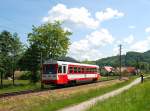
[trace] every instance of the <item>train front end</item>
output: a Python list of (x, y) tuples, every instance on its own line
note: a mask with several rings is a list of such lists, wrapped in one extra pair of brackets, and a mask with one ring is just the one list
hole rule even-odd
[(58, 77), (57, 72), (58, 68), (58, 64), (43, 64), (42, 71), (42, 83), (47, 84), (57, 84)]

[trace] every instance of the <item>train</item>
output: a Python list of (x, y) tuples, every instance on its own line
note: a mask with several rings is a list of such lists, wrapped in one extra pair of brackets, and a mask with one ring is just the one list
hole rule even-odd
[(42, 73), (41, 77), (43, 85), (44, 84), (48, 84), (59, 85), (76, 84), (82, 82), (88, 82), (90, 81), (95, 82), (101, 77), (99, 73), (99, 66), (95, 65), (84, 64), (80, 63), (69, 62), (63, 61), (49, 60), (45, 62), (44, 62), (42, 66)]

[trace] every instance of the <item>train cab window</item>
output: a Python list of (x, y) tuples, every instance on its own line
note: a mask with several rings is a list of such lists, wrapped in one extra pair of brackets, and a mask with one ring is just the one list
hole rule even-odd
[(60, 64), (58, 67), (58, 73), (62, 73), (62, 66)]
[(74, 73), (77, 73), (77, 67), (74, 67)]
[(69, 73), (73, 73), (73, 67), (69, 67)]
[(66, 73), (66, 66), (63, 66), (63, 73)]

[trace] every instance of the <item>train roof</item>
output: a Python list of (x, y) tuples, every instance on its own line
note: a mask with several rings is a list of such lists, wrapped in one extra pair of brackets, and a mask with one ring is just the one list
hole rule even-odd
[(62, 61), (52, 60), (48, 60), (43, 63), (45, 64), (54, 64), (65, 65), (69, 65), (67, 64), (72, 65), (74, 65), (87, 66), (100, 67), (98, 65), (94, 65), (86, 64), (78, 63), (70, 62)]

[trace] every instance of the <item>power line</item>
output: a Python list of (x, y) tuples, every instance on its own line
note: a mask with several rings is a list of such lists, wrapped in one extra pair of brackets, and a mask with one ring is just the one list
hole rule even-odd
[(23, 26), (23, 28), (25, 28), (29, 29), (29, 27), (24, 24), (21, 23), (21, 25), (20, 23), (18, 24), (19, 23), (11, 19), (4, 17), (0, 16), (0, 19), (2, 19), (9, 22), (14, 24), (15, 25), (16, 24)]
[(7, 26), (1, 25), (0, 26), (0, 27), (9, 29), (15, 32), (16, 32), (18, 31), (14, 29)]
[(9, 30), (17, 33), (24, 34), (28, 34), (26, 33), (21, 32), (16, 29), (6, 26), (2, 25), (0, 25), (1, 28), (6, 28), (2, 30)]

